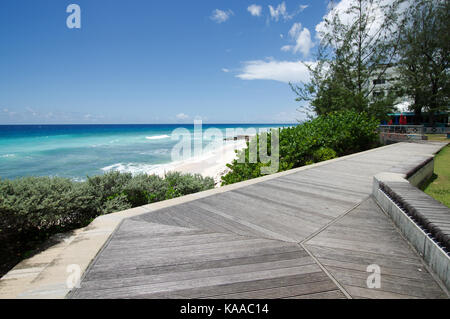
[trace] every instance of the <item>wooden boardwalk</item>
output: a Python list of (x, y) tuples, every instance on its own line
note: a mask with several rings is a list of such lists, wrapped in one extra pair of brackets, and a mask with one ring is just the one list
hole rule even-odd
[[(82, 280), (81, 287), (69, 294), (70, 298), (448, 298), (447, 292), (442, 289), (419, 257), (398, 232), (391, 221), (379, 208), (370, 196), (373, 176), (379, 172), (409, 170), (408, 163), (416, 163), (438, 150), (443, 145), (402, 143), (393, 148), (383, 148), (244, 187), (125, 219), (90, 266)], [(381, 271), (381, 288), (368, 288), (366, 282), (368, 275), (367, 266), (377, 264)]]

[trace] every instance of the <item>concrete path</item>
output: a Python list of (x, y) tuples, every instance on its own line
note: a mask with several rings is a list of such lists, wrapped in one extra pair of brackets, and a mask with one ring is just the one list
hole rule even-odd
[[(382, 172), (407, 172), (416, 163), (429, 157), (441, 148), (444, 144), (424, 144), (400, 143), (389, 146), (248, 183), (209, 193), (196, 199), (167, 207), (163, 204), (156, 210), (150, 205), (142, 207), (139, 214), (123, 219), (86, 272), (79, 287), (68, 295), (72, 298), (449, 298), (447, 293), (387, 217), (370, 197), (373, 175)], [(381, 288), (367, 288), (367, 277), (373, 273), (367, 272), (367, 266), (376, 264), (381, 268)]]

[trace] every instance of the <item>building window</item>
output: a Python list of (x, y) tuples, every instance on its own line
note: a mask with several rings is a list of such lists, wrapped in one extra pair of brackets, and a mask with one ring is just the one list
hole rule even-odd
[(378, 80), (373, 80), (373, 85), (385, 84), (386, 80), (384, 79), (376, 79)]
[(384, 91), (374, 91), (373, 93), (373, 97), (379, 98), (384, 96)]

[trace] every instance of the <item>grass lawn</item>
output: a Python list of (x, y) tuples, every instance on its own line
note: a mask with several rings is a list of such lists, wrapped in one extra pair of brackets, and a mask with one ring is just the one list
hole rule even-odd
[(448, 138), (447, 140), (446, 134), (426, 134), (426, 137), (427, 135), (429, 141), (439, 141), (448, 142), (449, 140)]
[(448, 207), (450, 207), (450, 145), (448, 145), (438, 153), (435, 158), (434, 169), (434, 173), (431, 179), (422, 188), (423, 191)]

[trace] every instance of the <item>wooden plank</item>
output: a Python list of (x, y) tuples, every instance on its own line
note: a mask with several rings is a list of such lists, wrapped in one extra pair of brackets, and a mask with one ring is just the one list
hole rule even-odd
[[(425, 280), (428, 279), (432, 279), (431, 277), (427, 278), (420, 279), (402, 276), (393, 275), (381, 272), (381, 285), (383, 290), (383, 284), (391, 284), (395, 285), (408, 287), (413, 291), (416, 287), (418, 291), (425, 289), (431, 291), (437, 291), (442, 293), (441, 289), (439, 288), (433, 280)], [(338, 276), (338, 274), (347, 277), (352, 277), (356, 279), (361, 279), (362, 285), (361, 287), (367, 287), (366, 281), (371, 273), (364, 271), (338, 267), (332, 266), (326, 266), (327, 270)]]
[(413, 267), (422, 268), (424, 267), (420, 260), (417, 256), (413, 255), (407, 257), (375, 253), (373, 252), (364, 252), (345, 249), (340, 249), (338, 250), (334, 248), (323, 246), (319, 246), (307, 244), (306, 246), (317, 258), (328, 258), (340, 261), (352, 261), (358, 263), (366, 263), (384, 265), (391, 268), (403, 269)]
[[(188, 245), (183, 245), (183, 242), (179, 242), (179, 245), (170, 247), (154, 247), (145, 249), (146, 254), (136, 254), (135, 258), (142, 258), (147, 259), (148, 255), (152, 256), (165, 255), (169, 254), (173, 256), (181, 255), (182, 256), (188, 252), (191, 254), (202, 253), (200, 254), (214, 253), (223, 249), (229, 251), (243, 249), (248, 250), (248, 249), (261, 247), (261, 245), (266, 245), (281, 246), (277, 241), (270, 242), (270, 240), (257, 238), (244, 237), (242, 238), (233, 238), (233, 240), (214, 242), (210, 243), (206, 241), (204, 243)], [(103, 261), (108, 262), (109, 259), (120, 259), (134, 253), (128, 250), (110, 252), (107, 248), (103, 252)]]
[[(288, 276), (314, 273), (320, 271), (320, 269), (317, 265), (313, 264), (304, 266), (276, 269), (267, 270), (244, 273), (229, 274), (221, 276), (209, 277), (207, 280), (204, 278), (189, 279), (180, 281), (162, 282), (116, 288), (98, 289), (93, 289), (93, 288), (84, 290), (80, 289), (79, 294), (82, 290), (84, 298), (122, 298), (128, 296), (135, 296), (160, 292), (169, 292), (175, 290), (187, 289), (191, 288), (217, 285), (230, 283), (254, 281), (257, 280), (274, 278)], [(81, 284), (83, 288), (83, 282)]]
[(249, 233), (259, 237), (266, 238), (270, 238), (284, 241), (289, 242), (297, 242), (297, 240), (291, 236), (288, 237), (271, 230), (264, 227), (259, 223), (257, 224), (252, 221), (252, 219), (245, 216), (241, 216), (234, 214), (232, 215), (220, 208), (209, 203), (200, 201), (196, 201), (196, 205), (210, 211), (222, 216), (233, 220), (248, 228), (250, 230)]
[(294, 239), (298, 241), (303, 238), (308, 234), (316, 230), (319, 226), (310, 224), (301, 220), (300, 218), (286, 215), (282, 213), (282, 209), (278, 210), (257, 206), (261, 205), (261, 201), (256, 201), (249, 198), (246, 200), (241, 199), (240, 203), (236, 201), (236, 196), (230, 194), (233, 192), (228, 192), (219, 197), (212, 199), (201, 201), (211, 207), (208, 209), (215, 209), (232, 216), (237, 216), (242, 219), (257, 225), (263, 228), (282, 235), (286, 237)]
[[(437, 288), (432, 288), (428, 286), (424, 286), (420, 287), (409, 284), (405, 284), (401, 283), (397, 280), (393, 281), (383, 280), (382, 276), (382, 284), (380, 289), (374, 288), (372, 290), (392, 293), (399, 294), (412, 297), (424, 298), (439, 299), (443, 298), (448, 299), (441, 289)], [(347, 285), (354, 286), (362, 288), (367, 288), (366, 280), (367, 278), (367, 273), (365, 278), (361, 278), (361, 275), (356, 272), (344, 272), (340, 270), (336, 271), (330, 270), (333, 275), (338, 281), (346, 287)]]
[(211, 277), (230, 275), (238, 273), (242, 274), (254, 272), (258, 272), (270, 270), (277, 270), (285, 268), (299, 268), (303, 266), (306, 269), (312, 269), (316, 271), (320, 270), (310, 256), (302, 258), (274, 261), (223, 267), (218, 267), (218, 265), (214, 265), (210, 268), (194, 270), (186, 270), (175, 268), (173, 272), (158, 274), (147, 274), (130, 276), (129, 273), (122, 277), (110, 279), (111, 278), (101, 278), (83, 282), (83, 288), (103, 289), (136, 286), (156, 283), (171, 282), (204, 278), (206, 280)]
[(220, 295), (214, 296), (208, 298), (231, 299), (271, 299), (286, 298), (296, 296), (305, 295), (313, 293), (327, 292), (336, 290), (336, 285), (329, 279), (323, 281), (310, 283), (306, 283), (297, 285), (292, 285), (275, 288), (240, 293)]
[(419, 299), (419, 297), (415, 297), (413, 296), (384, 291), (377, 289), (370, 289), (366, 287), (365, 288), (348, 285), (345, 285), (345, 289), (351, 294), (353, 298), (358, 299), (366, 298), (373, 299)]
[(224, 249), (221, 251), (212, 252), (208, 253), (200, 252), (193, 254), (188, 251), (187, 250), (184, 256), (180, 255), (174, 256), (168, 253), (158, 256), (150, 256), (147, 258), (141, 258), (138, 260), (129, 258), (127, 259), (111, 259), (110, 262), (103, 262), (104, 256), (102, 256), (94, 262), (93, 269), (101, 269), (104, 271), (113, 271), (117, 269), (135, 269), (145, 267), (171, 265), (183, 263), (208, 261), (243, 257), (250, 256), (255, 256), (261, 254), (269, 254), (275, 251), (279, 253), (286, 252), (298, 251), (298, 247), (291, 245), (286, 245), (282, 246), (278, 245), (266, 245), (268, 244), (257, 247), (253, 247), (238, 249)]
[(277, 207), (282, 207), (285, 212), (293, 216), (297, 216), (301, 215), (305, 217), (312, 217), (311, 221), (312, 220), (316, 220), (322, 218), (326, 221), (331, 221), (332, 217), (328, 215), (321, 212), (316, 211), (303, 206), (299, 206), (297, 201), (295, 205), (290, 203), (285, 199), (279, 197), (269, 198), (265, 196), (259, 192), (255, 191), (249, 191), (249, 189), (235, 190), (234, 193), (252, 197), (261, 200), (265, 205), (269, 205)]
[(329, 291), (316, 293), (293, 296), (292, 296), (285, 299), (347, 299), (345, 295), (339, 290), (331, 290), (333, 291)]
[(265, 289), (284, 287), (290, 285), (297, 285), (305, 283), (310, 283), (323, 281), (330, 278), (320, 271), (313, 273), (289, 276), (249, 281), (202, 287), (180, 290), (175, 290), (170, 292), (139, 295), (139, 298), (205, 298), (228, 294), (248, 292)]
[(239, 265), (254, 264), (264, 262), (276, 261), (300, 258), (310, 256), (304, 251), (295, 250), (291, 252), (274, 253), (251, 256), (203, 261), (197, 261), (152, 267), (153, 266), (145, 266), (133, 269), (128, 268), (122, 269), (117, 269), (114, 271), (107, 270), (103, 271), (101, 267), (97, 267), (87, 274), (84, 280), (86, 281), (100, 279), (104, 279), (124, 277), (128, 276), (129, 277), (143, 275), (152, 275), (163, 274), (178, 271), (189, 271), (214, 268), (220, 268)]
[[(424, 267), (400, 268), (389, 268), (382, 264), (376, 264), (380, 266), (381, 273), (384, 277), (384, 275), (389, 275), (396, 276), (402, 278), (412, 279), (425, 282), (434, 282), (433, 278), (427, 273)], [(360, 263), (354, 263), (343, 261), (339, 261), (327, 258), (321, 258), (320, 260), (322, 265), (331, 267), (340, 268), (359, 271), (366, 272), (368, 266), (374, 264), (374, 262), (368, 261)]]
[[(426, 298), (446, 298), (445, 294), (425, 268), (420, 259), (415, 253), (404, 241), (400, 234), (392, 231), (395, 229), (392, 223), (381, 211), (372, 199), (368, 199), (353, 211), (312, 239), (305, 245), (328, 271), (343, 285), (363, 288), (367, 288), (367, 279), (370, 274), (366, 270), (367, 266), (373, 264), (380, 266), (381, 274), (381, 288), (373, 290), (389, 293), (406, 296)], [(358, 227), (376, 219), (379, 229), (372, 231), (368, 228), (364, 228), (366, 238), (362, 237)], [(372, 297), (376, 296), (375, 292), (361, 294), (364, 290), (357, 292), (359, 297)], [(342, 226), (353, 225), (355, 231), (342, 232)], [(387, 237), (383, 237), (380, 233), (380, 228), (385, 228)]]

